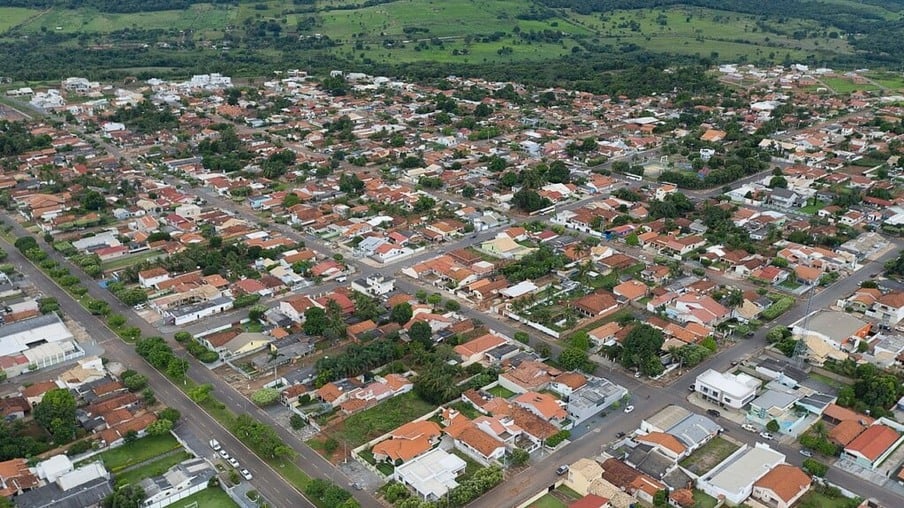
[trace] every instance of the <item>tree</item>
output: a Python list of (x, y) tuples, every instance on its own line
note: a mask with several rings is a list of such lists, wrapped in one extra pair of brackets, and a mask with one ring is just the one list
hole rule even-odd
[(461, 306), (458, 301), (450, 299), (445, 302), (444, 307), (447, 311), (456, 312), (460, 310)]
[(158, 416), (163, 419), (169, 420), (175, 424), (181, 417), (181, 413), (177, 409), (171, 408), (166, 408), (159, 412)]
[(788, 183), (785, 177), (778, 175), (772, 177), (769, 182), (768, 187), (773, 188), (788, 188)]
[(210, 400), (213, 387), (211, 384), (203, 384), (195, 387), (189, 390), (188, 393), (189, 397), (197, 404), (202, 404), (207, 401)]
[(640, 242), (639, 241), (638, 235), (635, 233), (631, 233), (625, 237), (625, 241), (627, 245), (632, 246), (638, 246)]
[(307, 425), (303, 417), (298, 414), (293, 412), (289, 420), (291, 428), (294, 430), (299, 430)]
[(652, 377), (658, 375), (663, 369), (659, 356), (664, 339), (660, 331), (647, 324), (641, 324), (633, 327), (623, 342), (619, 361), (626, 368), (636, 368), (644, 374)]
[(309, 335), (318, 336), (324, 335), (323, 334), (327, 324), (327, 320), (326, 311), (320, 307), (312, 306), (305, 310), (304, 314), (305, 318), (303, 326), (304, 332)]
[(335, 300), (331, 299), (327, 302), (326, 311), (326, 323), (323, 331), (323, 335), (326, 339), (333, 340), (337, 340), (345, 338), (346, 334), (346, 325), (343, 314), (342, 309)]
[(68, 442), (75, 438), (77, 426), (75, 397), (66, 389), (59, 388), (48, 391), (34, 409), (33, 414), (34, 419), (50, 433), (55, 443), (60, 444)]
[(561, 352), (558, 358), (559, 363), (565, 370), (583, 370), (588, 371), (592, 370), (592, 365), (589, 361), (586, 351), (575, 347), (568, 347)]
[(81, 207), (86, 210), (96, 211), (104, 209), (107, 204), (103, 195), (98, 192), (93, 190), (89, 190), (81, 196), (80, 201)]
[(668, 490), (663, 489), (656, 492), (653, 497), (653, 505), (658, 508), (661, 507), (668, 507)]
[(122, 380), (123, 384), (129, 391), (136, 392), (141, 390), (147, 386), (148, 380), (146, 376), (136, 373), (128, 377), (123, 377)]
[(104, 508), (139, 508), (144, 500), (146, 496), (145, 492), (142, 487), (137, 484), (127, 484), (117, 489), (103, 500), (102, 504)]
[(511, 453), (510, 464), (513, 466), (520, 466), (527, 463), (531, 455), (526, 451), (519, 448), (514, 448)]
[(264, 387), (258, 390), (253, 393), (250, 398), (256, 404), (260, 406), (267, 406), (272, 404), (279, 400), (280, 392), (275, 388)]
[(771, 419), (766, 425), (766, 430), (772, 433), (776, 433), (780, 430), (780, 426), (778, 422), (774, 419)]
[(345, 173), (340, 176), (339, 183), (340, 191), (349, 194), (358, 195), (364, 188), (365, 184), (357, 175)]
[(432, 330), (429, 324), (423, 321), (416, 321), (411, 327), (409, 331), (409, 336), (411, 340), (423, 344), (428, 350), (432, 345)]
[(390, 314), (390, 320), (401, 325), (405, 324), (412, 318), (413, 312), (411, 305), (405, 301), (394, 306)]
[(476, 195), (476, 190), (473, 186), (467, 185), (462, 188), (461, 193), (463, 197), (467, 199), (471, 199), (475, 197)]
[(427, 303), (434, 307), (435, 308), (441, 303), (442, 299), (442, 295), (438, 293), (431, 293), (427, 298)]
[(514, 335), (514, 339), (519, 342), (525, 344), (529, 344), (530, 340), (530, 337), (528, 333), (521, 331), (517, 331)]
[(126, 433), (123, 437), (125, 444), (129, 444), (133, 443), (138, 440), (138, 432), (135, 430), (130, 430), (126, 432)]
[(173, 426), (173, 422), (169, 420), (161, 418), (155, 421), (148, 426), (146, 430), (149, 435), (153, 436), (157, 436), (166, 434), (170, 432)]
[(803, 461), (802, 465), (804, 470), (815, 476), (820, 477), (824, 477), (828, 470), (828, 466), (824, 464), (813, 459), (808, 458)]
[(166, 369), (166, 375), (177, 380), (181, 380), (185, 375), (189, 367), (188, 359), (173, 357), (168, 363)]
[(375, 319), (379, 317), (384, 311), (375, 299), (368, 295), (355, 291), (353, 294), (353, 299), (355, 303), (355, 316), (362, 320)]

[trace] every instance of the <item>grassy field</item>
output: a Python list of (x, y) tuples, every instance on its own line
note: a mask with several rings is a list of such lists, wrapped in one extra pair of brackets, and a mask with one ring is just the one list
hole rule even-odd
[(180, 451), (131, 470), (122, 473), (116, 476), (115, 483), (117, 487), (128, 484), (135, 484), (143, 479), (161, 475), (171, 467), (192, 457), (188, 452)]
[(508, 389), (500, 385), (497, 385), (487, 390), (490, 394), (506, 399), (516, 394)]
[(345, 442), (350, 449), (358, 446), (370, 440), (386, 433), (431, 411), (434, 407), (416, 396), (412, 391), (406, 394), (391, 398), (371, 408), (353, 415), (342, 422), (337, 429), (329, 431), (331, 436), (341, 442)]
[(879, 89), (875, 85), (869, 84), (858, 84), (849, 79), (841, 77), (827, 77), (819, 79), (835, 92), (841, 94), (850, 93), (856, 91), (870, 91)]
[(170, 505), (175, 508), (181, 508), (197, 503), (197, 508), (238, 508), (238, 506), (221, 488), (208, 488)]
[(148, 260), (152, 259), (161, 255), (160, 251), (151, 250), (131, 255), (124, 256), (100, 263), (103, 271), (114, 271)]
[(99, 456), (107, 469), (114, 473), (132, 465), (140, 463), (181, 447), (173, 436), (168, 434), (159, 436), (147, 436), (130, 443), (112, 449), (102, 453)]
[(895, 91), (904, 91), (904, 75), (892, 73), (871, 73), (865, 75), (873, 81), (886, 88)]
[(0, 9), (0, 33), (5, 32), (10, 29), (21, 24), (29, 19), (39, 15), (40, 11), (29, 9), (13, 7), (4, 7)]
[[(215, 6), (207, 4), (196, 4), (183, 11), (177, 10), (131, 13), (105, 13), (87, 9), (52, 9), (43, 15), (32, 19), (20, 28), (25, 32), (36, 32), (44, 30), (60, 32), (107, 33), (129, 28), (191, 30), (221, 30), (235, 20), (235, 6)], [(0, 9), (0, 17), (8, 9)]]
[(799, 508), (845, 508), (851, 505), (851, 500), (844, 497), (830, 497), (814, 489), (810, 489), (799, 501), (796, 506)]
[(705, 445), (681, 461), (680, 465), (697, 474), (701, 474), (709, 470), (720, 463), (740, 448), (738, 446), (720, 437), (715, 437)]
[(704, 492), (697, 489), (693, 489), (693, 495), (695, 503), (695, 508), (714, 508), (718, 505), (718, 500), (709, 495)]

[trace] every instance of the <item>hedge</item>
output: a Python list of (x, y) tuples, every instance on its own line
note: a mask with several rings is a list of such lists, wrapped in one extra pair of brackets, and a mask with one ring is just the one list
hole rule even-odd
[(762, 312), (763, 320), (771, 321), (790, 309), (794, 303), (793, 299), (786, 297), (781, 297)]

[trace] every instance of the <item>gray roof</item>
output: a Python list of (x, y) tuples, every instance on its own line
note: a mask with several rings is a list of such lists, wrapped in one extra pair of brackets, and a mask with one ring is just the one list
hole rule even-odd
[(825, 311), (817, 313), (809, 318), (806, 326), (809, 331), (819, 333), (838, 342), (843, 341), (865, 326), (866, 323), (847, 313), (834, 311)]
[(804, 406), (818, 410), (820, 413), (830, 404), (834, 403), (837, 398), (830, 395), (819, 393), (815, 393), (801, 399), (799, 403)]
[(768, 390), (751, 402), (751, 406), (762, 408), (767, 410), (774, 407), (781, 408), (788, 407), (801, 398), (796, 394), (773, 390)]
[(710, 419), (704, 416), (694, 413), (665, 431), (674, 436), (689, 448), (695, 447), (708, 439), (715, 434), (722, 430), (720, 426)]
[(99, 478), (64, 492), (55, 482), (40, 488), (25, 492), (15, 498), (15, 505), (32, 508), (82, 508), (99, 504), (105, 498), (113, 492), (110, 483), (106, 478)]
[(0, 338), (6, 337), (37, 328), (51, 325), (62, 322), (56, 313), (49, 313), (20, 321), (18, 321), (0, 326)]
[(607, 405), (622, 397), (626, 391), (622, 386), (613, 383), (603, 378), (590, 378), (585, 385), (574, 391), (569, 397), (569, 405), (581, 407), (591, 407)]
[(169, 311), (170, 316), (177, 317), (191, 314), (204, 309), (221, 305), (233, 302), (232, 298), (225, 296), (221, 296), (207, 301), (180, 307)]
[(674, 465), (673, 461), (654, 448), (645, 445), (641, 445), (634, 448), (626, 460), (630, 465), (656, 479), (660, 479), (665, 476), (666, 472)]
[(682, 407), (675, 405), (669, 405), (654, 415), (645, 419), (648, 424), (664, 431), (676, 425), (691, 415), (690, 411)]

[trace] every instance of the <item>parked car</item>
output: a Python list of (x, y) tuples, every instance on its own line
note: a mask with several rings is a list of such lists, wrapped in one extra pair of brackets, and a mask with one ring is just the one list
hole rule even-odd
[(722, 415), (721, 414), (718, 410), (714, 409), (708, 409), (707, 412), (710, 416), (716, 417), (720, 417)]
[(230, 457), (227, 461), (232, 467), (237, 468), (239, 467), (239, 463), (238, 462), (234, 457)]
[(739, 363), (739, 361), (735, 360), (734, 360), (730, 362), (731, 366), (737, 366)]
[(222, 448), (221, 447), (219, 443), (216, 439), (210, 439), (209, 444), (214, 451), (218, 451)]
[(619, 432), (616, 434), (616, 438), (624, 438), (626, 435), (626, 433), (624, 432)]
[(565, 465), (560, 465), (556, 470), (556, 474), (561, 476), (562, 475), (566, 474), (569, 470), (569, 466)]
[(224, 459), (228, 460), (230, 457), (230, 456), (226, 451), (226, 450), (221, 448), (219, 451), (219, 455)]
[(694, 392), (695, 390), (695, 385), (689, 385), (688, 389), (690, 392)]
[(252, 475), (248, 469), (244, 468), (240, 470), (240, 473), (244, 479), (248, 480), (252, 480)]
[(741, 428), (747, 431), (752, 432), (757, 432), (757, 428), (752, 425), (748, 423), (746, 423), (741, 425)]
[(352, 484), (352, 488), (359, 491), (363, 490), (363, 486), (359, 483), (356, 482)]
[(634, 406), (633, 405), (629, 405), (625, 407), (624, 410), (625, 413), (629, 413), (633, 412), (634, 408)]
[(814, 455), (813, 454), (810, 450), (806, 449), (801, 449), (799, 453), (803, 456), (807, 457), (811, 457)]
[(763, 439), (770, 440), (774, 439), (774, 437), (771, 433), (763, 431), (759, 434)]

